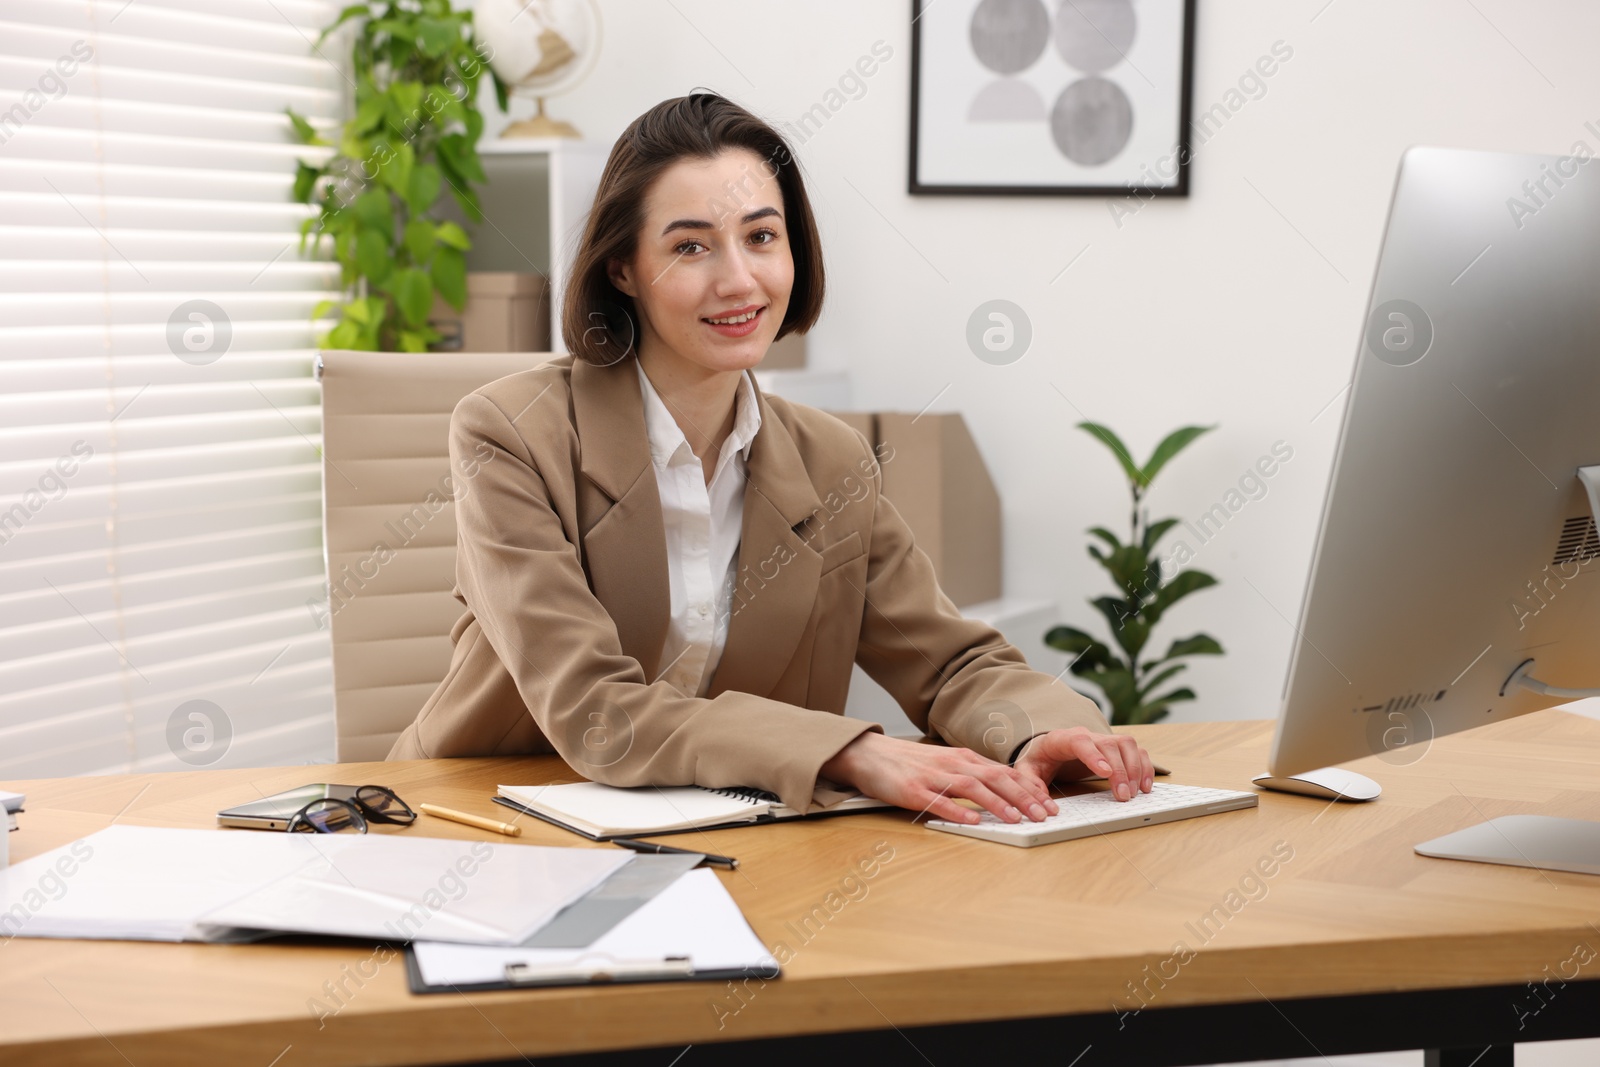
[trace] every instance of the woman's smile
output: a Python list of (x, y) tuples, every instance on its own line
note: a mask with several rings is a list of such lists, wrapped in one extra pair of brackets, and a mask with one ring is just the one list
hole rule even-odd
[(701, 320), (717, 333), (730, 338), (738, 338), (746, 336), (758, 329), (762, 323), (765, 306), (752, 304), (722, 312), (714, 316), (706, 317)]

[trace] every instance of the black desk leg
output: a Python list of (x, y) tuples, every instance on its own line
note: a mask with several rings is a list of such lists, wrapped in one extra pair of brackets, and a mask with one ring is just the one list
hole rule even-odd
[(1431, 1049), (1425, 1051), (1425, 1067), (1514, 1067), (1514, 1045), (1504, 1045), (1471, 1048)]

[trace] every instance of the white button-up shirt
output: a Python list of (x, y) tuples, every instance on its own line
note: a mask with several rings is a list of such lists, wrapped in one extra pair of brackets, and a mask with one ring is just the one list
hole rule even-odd
[(664, 679), (688, 696), (704, 696), (726, 640), (742, 525), (746, 462), (761, 419), (754, 386), (747, 369), (741, 376), (736, 394), (734, 426), (723, 444), (708, 486), (702, 467), (678, 424), (635, 358), (644, 405), (645, 421), (665, 529), (670, 591), (670, 620), (656, 680)]

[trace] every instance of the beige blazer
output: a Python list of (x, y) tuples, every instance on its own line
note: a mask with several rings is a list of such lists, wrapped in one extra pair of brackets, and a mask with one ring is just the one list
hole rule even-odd
[(854, 662), (887, 690), (919, 729), (1004, 762), (1026, 738), (1051, 728), (1078, 726), (1111, 732), (1094, 701), (1027, 665), (1021, 653), (988, 624), (965, 618), (938, 587), (931, 561), (881, 489), (881, 465), (895, 461), (891, 450), (875, 456), (864, 435), (827, 413), (756, 390), (762, 422), (749, 456), (735, 588), (725, 648), (704, 698), (688, 696), (656, 677), (670, 610), (663, 517), (648, 446), (640, 387), (631, 355), (607, 368), (564, 356), (491, 383), (464, 398), (452, 412), (450, 440), (458, 532), (455, 595), (466, 609), (452, 630), (454, 652), (447, 675), (390, 752), (389, 759), (556, 753), (587, 779), (617, 785), (759, 786), (801, 811), (840, 795), (818, 780), (819, 767), (859, 734), (882, 726), (842, 715)]

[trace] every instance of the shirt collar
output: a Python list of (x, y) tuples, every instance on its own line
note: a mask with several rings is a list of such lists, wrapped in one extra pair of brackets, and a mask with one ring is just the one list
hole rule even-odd
[[(693, 457), (693, 451), (676, 421), (643, 370), (641, 363), (636, 356), (634, 363), (639, 377), (643, 399), (646, 427), (652, 458), (656, 466), (664, 468), (676, 462), (681, 448), (686, 461)], [(735, 423), (729, 435), (742, 458), (747, 460), (761, 423), (761, 415), (750, 370), (741, 373), (735, 401)]]

